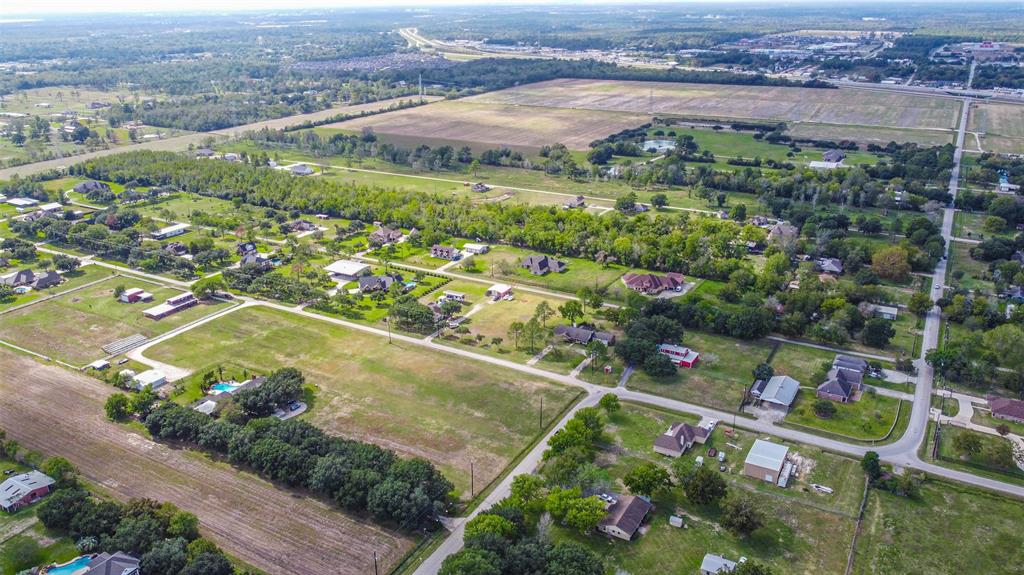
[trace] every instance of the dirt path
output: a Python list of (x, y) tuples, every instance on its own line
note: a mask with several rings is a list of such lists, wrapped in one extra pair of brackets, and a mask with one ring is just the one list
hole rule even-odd
[(26, 357), (0, 349), (0, 425), (26, 448), (68, 458), (89, 480), (119, 499), (143, 497), (169, 501), (199, 516), (203, 531), (232, 555), (272, 575), (372, 574), (375, 550), (384, 569), (396, 563), (412, 545), (412, 540), (386, 532), (373, 524), (350, 517), (317, 500), (303, 497), (193, 451), (173, 449), (149, 440), (125, 427), (104, 420), (102, 404), (113, 389), (94, 379), (53, 366), (41, 365)]

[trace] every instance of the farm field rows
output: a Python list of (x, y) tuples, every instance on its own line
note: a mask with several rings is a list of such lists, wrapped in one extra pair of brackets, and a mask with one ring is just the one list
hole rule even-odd
[(269, 308), (249, 308), (233, 312), (189, 331), (186, 335), (161, 342), (144, 353), (149, 358), (199, 372), (224, 364), (264, 373), (282, 367), (295, 367), (303, 371), (308, 383), (315, 385), (316, 398), (308, 416), (311, 422), (329, 432), (382, 445), (406, 455), (424, 457), (437, 465), (461, 492), (469, 492), (470, 461), (474, 462), (477, 489), (491, 481), (538, 434), (538, 409), (543, 397), (545, 422), (551, 422), (576, 393), (570, 390), (480, 363), (454, 359), (440, 353), (397, 341), (390, 345), (386, 338), (365, 334), (319, 320)]
[(376, 133), (384, 135), (437, 139), (455, 142), (472, 142), (486, 144), (490, 147), (535, 148), (554, 143), (564, 143), (569, 149), (585, 150), (591, 141), (645, 123), (649, 117), (637, 111), (609, 111), (560, 109), (556, 107), (521, 106), (514, 102), (493, 103), (465, 100), (434, 103), (430, 105), (327, 125), (326, 127), (354, 131), (370, 128)]
[(693, 84), (656, 82), (560, 79), (520, 86), (467, 98), (471, 102), (613, 111), (694, 117), (747, 119), (904, 128), (952, 130), (955, 126), (960, 106), (956, 100), (951, 99), (863, 90)]
[(204, 455), (155, 443), (125, 427), (105, 420), (102, 404), (113, 388), (85, 376), (51, 366), (45, 366), (5, 350), (0, 350), (0, 418), (9, 436), (30, 449), (67, 458), (102, 491), (122, 500), (140, 496), (170, 502), (199, 516), (201, 530), (232, 555), (272, 575), (320, 575), (324, 573), (362, 575), (373, 570), (373, 551), (377, 552), (385, 569), (399, 560), (413, 544), (411, 538), (387, 531), (369, 522), (342, 513), (317, 500), (296, 495), (226, 463), (210, 460)]

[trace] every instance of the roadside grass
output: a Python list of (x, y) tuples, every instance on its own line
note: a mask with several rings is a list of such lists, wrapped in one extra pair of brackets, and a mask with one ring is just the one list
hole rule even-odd
[(729, 411), (737, 410), (744, 393), (753, 379), (752, 371), (757, 365), (766, 361), (771, 347), (767, 342), (742, 340), (723, 336), (690, 330), (685, 333), (682, 343), (700, 353), (700, 358), (694, 369), (679, 368), (674, 376), (663, 378), (649, 376), (640, 369), (635, 370), (626, 384), (629, 388), (683, 401)]
[[(78, 291), (35, 304), (0, 316), (0, 331), (5, 339), (28, 349), (78, 365), (82, 365), (105, 355), (101, 347), (116, 340), (139, 333), (150, 338), (231, 306), (224, 302), (204, 302), (159, 320), (152, 320), (143, 315), (143, 310), (183, 291), (178, 289), (157, 285), (147, 281), (119, 275)], [(114, 289), (121, 284), (127, 287), (140, 287), (153, 294), (155, 302), (130, 304), (122, 303), (113, 297)]]
[[(791, 488), (783, 490), (740, 474), (744, 454), (757, 436), (740, 430), (727, 437), (721, 423), (706, 445), (684, 454), (682, 458), (691, 458), (712, 445), (727, 451), (727, 471), (724, 476), (731, 491), (756, 491), (769, 516), (768, 524), (748, 537), (738, 537), (720, 527), (721, 510), (716, 506), (698, 506), (687, 501), (677, 486), (654, 497), (655, 508), (634, 540), (625, 542), (595, 533), (584, 535), (559, 525), (552, 528), (554, 540), (575, 540), (605, 557), (608, 574), (623, 571), (639, 575), (696, 572), (705, 553), (714, 552), (735, 560), (742, 556), (768, 563), (780, 574), (840, 572), (846, 560), (847, 545), (828, 545), (828, 541), (849, 541), (853, 531), (853, 519), (863, 483), (857, 462), (801, 446), (790, 447), (817, 462), (815, 466), (831, 475), (829, 483), (836, 491), (831, 495), (823, 495), (807, 489), (803, 480), (793, 482)], [(598, 453), (597, 463), (608, 472), (615, 492), (624, 492), (619, 483), (624, 474), (641, 462), (650, 461), (665, 465), (674, 461), (652, 452), (651, 442), (673, 422), (697, 423), (695, 416), (653, 409), (626, 402), (622, 410), (610, 417), (606, 433), (607, 446)], [(683, 516), (686, 529), (671, 527), (667, 522), (671, 515)]]
[[(931, 395), (930, 407), (937, 409), (941, 409), (942, 416), (955, 417), (959, 412), (959, 403), (957, 400), (950, 398), (943, 398), (937, 395)], [(979, 422), (979, 415), (976, 413), (972, 421)]]
[(520, 265), (521, 260), (530, 255), (540, 253), (507, 246), (495, 246), (487, 253), (472, 256), (478, 265), (480, 276), (500, 281), (527, 284), (572, 294), (583, 287), (589, 287), (595, 290), (607, 286), (618, 279), (627, 271), (626, 267), (617, 264), (605, 265), (579, 258), (556, 256), (551, 256), (566, 263), (567, 267), (566, 271), (561, 273), (550, 272), (542, 276), (534, 275)]
[(453, 357), (399, 341), (389, 345), (387, 339), (288, 312), (260, 307), (240, 310), (190, 330), (187, 335), (166, 340), (146, 351), (147, 357), (199, 372), (224, 364), (264, 373), (283, 367), (295, 367), (303, 371), (309, 384), (315, 386), (316, 404), (303, 418), (332, 433), (376, 443), (408, 455), (425, 457), (439, 466), (461, 494), (469, 491), (470, 460), (475, 463), (477, 489), (489, 483), (538, 432), (538, 408), (543, 397), (545, 425), (575, 396), (575, 391), (485, 364)]
[[(829, 418), (822, 418), (816, 415), (813, 409), (816, 397), (813, 389), (802, 389), (785, 421), (786, 423), (800, 425), (865, 441), (880, 439), (887, 434), (897, 418), (900, 400), (865, 391), (859, 400), (846, 403), (832, 402), (836, 409), (836, 414)], [(894, 431), (894, 437), (900, 437), (898, 433)], [(909, 410), (909, 404), (903, 408)]]
[[(946, 462), (972, 470), (979, 470), (1009, 479), (1018, 484), (1024, 483), (1024, 471), (1012, 464), (1008, 467), (1002, 467), (995, 463), (989, 455), (989, 450), (999, 443), (1011, 441), (1002, 437), (951, 426), (945, 426), (942, 431), (939, 446), (939, 457)], [(979, 439), (982, 447), (979, 453), (968, 455), (960, 453), (954, 446), (955, 437), (961, 434), (972, 435)]]
[[(1010, 429), (1010, 433), (1024, 436), (1024, 424), (997, 418), (991, 415), (989, 411), (980, 409), (975, 406), (972, 422), (981, 425), (995, 429), (1001, 425), (1005, 425)], [(952, 403), (958, 407), (958, 403), (954, 400)], [(948, 405), (951, 401), (947, 401)]]
[(874, 489), (870, 491), (854, 560), (853, 573), (857, 575), (893, 575), (909, 573), (1012, 573), (1024, 560), (1024, 537), (1020, 529), (1020, 519), (1024, 514), (1024, 503), (1012, 498), (993, 494), (950, 482), (927, 480), (921, 487), (920, 496), (913, 499), (896, 496), (888, 492)]

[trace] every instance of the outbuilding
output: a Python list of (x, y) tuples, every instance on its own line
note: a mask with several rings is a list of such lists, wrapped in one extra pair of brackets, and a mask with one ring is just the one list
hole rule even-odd
[(370, 273), (370, 266), (367, 264), (350, 260), (338, 260), (325, 267), (324, 271), (328, 272), (334, 280), (341, 280), (346, 282), (355, 280), (359, 277)]
[(743, 473), (748, 476), (768, 482), (777, 483), (786, 461), (789, 448), (783, 445), (757, 439), (749, 451), (745, 460)]
[(48, 476), (38, 471), (34, 470), (11, 477), (0, 484), (0, 508), (6, 512), (11, 513), (30, 505), (51, 491), (55, 481)]

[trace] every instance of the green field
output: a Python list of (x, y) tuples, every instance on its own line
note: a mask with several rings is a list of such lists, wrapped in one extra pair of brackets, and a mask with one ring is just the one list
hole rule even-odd
[(964, 212), (959, 210), (955, 212), (953, 230), (953, 236), (958, 237), (977, 240), (982, 240), (986, 238), (995, 237), (1008, 238), (1012, 239), (1017, 233), (1015, 229), (1007, 227), (1001, 232), (993, 233), (985, 231), (982, 227), (988, 215), (981, 213)]
[[(84, 266), (70, 273), (64, 274), (65, 281), (57, 286), (39, 291), (31, 290), (24, 294), (16, 295), (9, 301), (0, 303), (0, 312), (40, 299), (47, 296), (63, 292), (112, 275), (111, 271), (98, 266)], [(12, 266), (1, 271), (0, 273), (6, 274), (25, 268), (39, 269), (35, 266), (24, 265), (26, 266)]]
[(744, 393), (753, 380), (752, 371), (757, 365), (766, 361), (771, 346), (763, 342), (742, 340), (690, 330), (684, 334), (683, 344), (700, 353), (700, 358), (694, 369), (679, 368), (676, 375), (666, 378), (651, 377), (639, 369), (633, 372), (627, 384), (630, 388), (670, 398), (730, 411), (737, 410)]
[(571, 257), (551, 256), (567, 264), (566, 272), (558, 273), (550, 272), (542, 276), (534, 275), (520, 266), (520, 261), (527, 256), (540, 253), (507, 246), (494, 246), (488, 253), (472, 256), (478, 265), (478, 273), (484, 281), (520, 283), (528, 284), (573, 294), (583, 287), (602, 288), (618, 280), (628, 269), (616, 264), (604, 265), (587, 260)]
[[(846, 403), (832, 402), (837, 409), (836, 414), (829, 418), (818, 417), (814, 412), (813, 407), (816, 397), (812, 390), (802, 390), (784, 422), (810, 427), (864, 441), (881, 439), (889, 432), (897, 418), (900, 400), (882, 395), (864, 392), (859, 400)], [(909, 411), (911, 405), (903, 405), (902, 410)], [(898, 437), (902, 434), (897, 430), (893, 437)]]
[(389, 345), (386, 337), (364, 334), (332, 323), (264, 307), (236, 311), (148, 349), (147, 357), (200, 372), (224, 363), (262, 373), (288, 365), (303, 370), (308, 384), (315, 386), (315, 399), (310, 413), (302, 417), (330, 432), (383, 445), (407, 455), (422, 456), (438, 464), (461, 492), (468, 492), (470, 461), (475, 463), (477, 490), (495, 478), (538, 433), (538, 410), (543, 397), (545, 424), (552, 422), (576, 392), (485, 364), (454, 357), (399, 341)]
[[(989, 271), (986, 263), (974, 259), (970, 254), (971, 243), (952, 241), (949, 250), (949, 262), (947, 270), (947, 285), (988, 293), (994, 293), (994, 283), (985, 277)], [(964, 273), (958, 280), (955, 275), (958, 270)]]
[(920, 496), (914, 499), (902, 498), (883, 491), (871, 490), (856, 550), (853, 573), (857, 575), (900, 575), (912, 573), (978, 573), (1011, 575), (1020, 572), (1019, 567), (1024, 560), (1024, 540), (1020, 528), (1020, 518), (1024, 516), (1024, 503), (1009, 497), (1002, 497), (956, 484), (929, 480), (922, 487)]
[[(822, 159), (823, 150), (810, 147), (803, 147), (801, 152), (794, 154), (792, 158), (786, 156), (790, 149), (787, 145), (773, 144), (755, 139), (751, 132), (738, 132), (728, 129), (717, 131), (705, 129), (673, 126), (651, 128), (648, 132), (650, 138), (673, 138), (669, 136), (659, 136), (654, 133), (659, 130), (669, 135), (672, 131), (678, 136), (690, 135), (702, 150), (709, 150), (717, 157), (731, 158), (736, 157), (751, 159), (758, 157), (764, 160), (774, 160), (780, 162), (791, 162), (795, 164), (805, 164), (809, 162)], [(849, 166), (857, 166), (861, 164), (876, 164), (879, 158), (872, 153), (848, 151), (844, 163)]]
[(781, 343), (772, 358), (771, 364), (777, 375), (787, 375), (799, 381), (802, 386), (815, 387), (821, 383), (814, 380), (815, 375), (822, 370), (823, 364), (831, 364), (837, 353), (794, 344)]
[[(142, 311), (182, 292), (182, 290), (156, 285), (148, 281), (123, 276), (109, 279), (95, 285), (14, 311), (0, 316), (0, 332), (5, 340), (34, 351), (77, 365), (82, 365), (106, 355), (100, 347), (116, 340), (136, 334), (153, 337), (215, 312), (227, 308), (230, 304), (219, 302), (203, 303), (156, 321), (144, 317)], [(154, 295), (153, 303), (124, 304), (113, 298), (114, 289), (119, 285), (142, 288)]]

